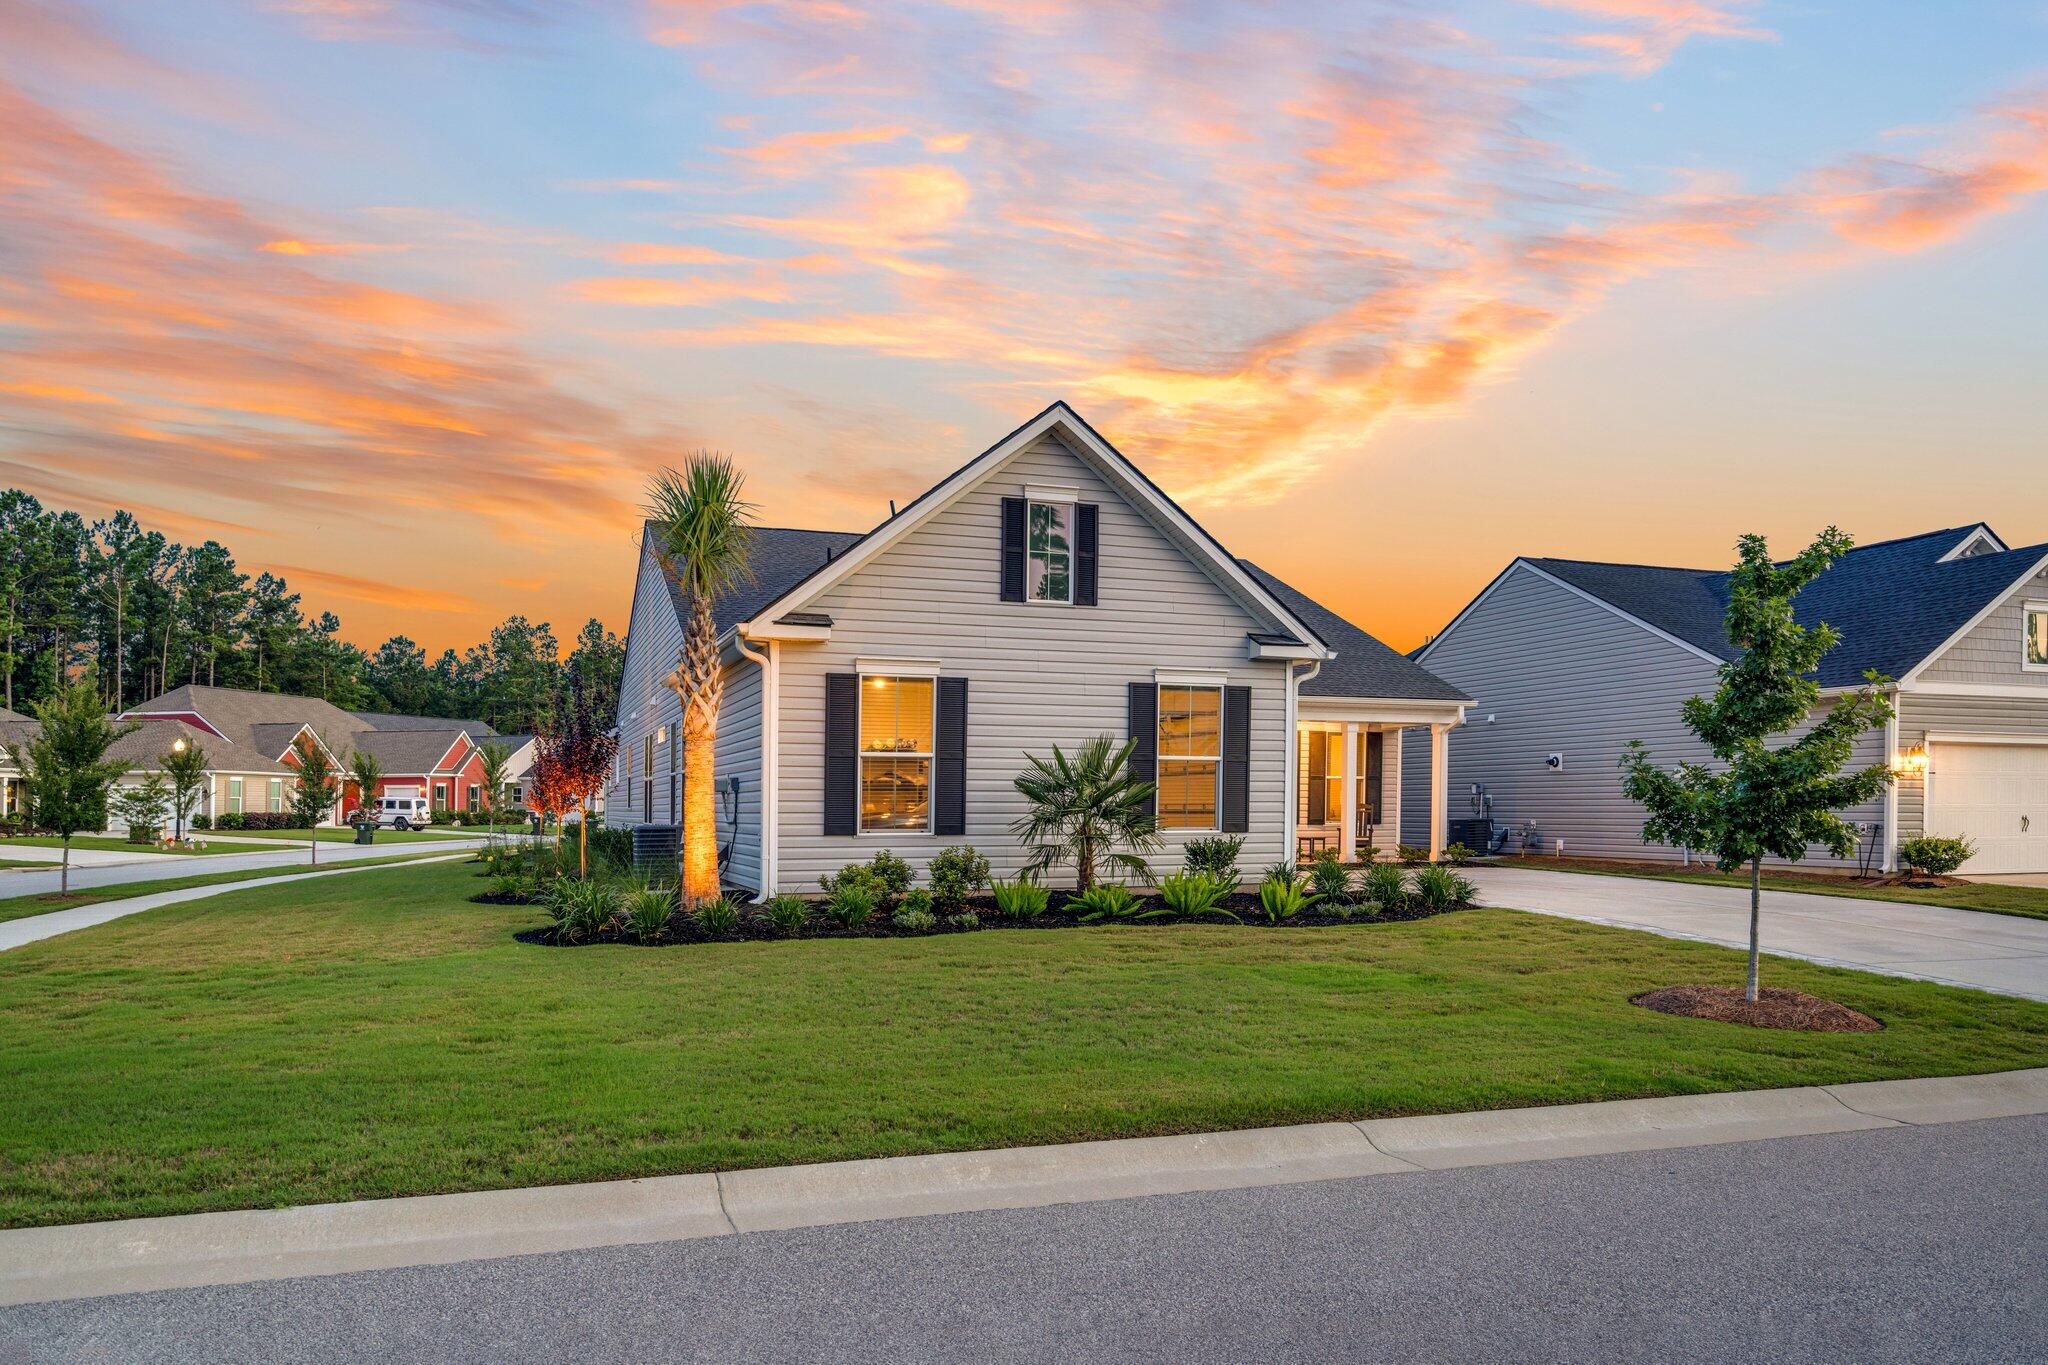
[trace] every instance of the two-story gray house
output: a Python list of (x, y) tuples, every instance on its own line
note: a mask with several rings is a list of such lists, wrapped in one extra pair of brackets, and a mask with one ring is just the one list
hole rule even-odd
[[(919, 866), (945, 845), (972, 843), (1005, 875), (1026, 859), (1009, 826), (1025, 809), (1012, 783), (1026, 759), (1103, 734), (1135, 740), (1134, 766), (1154, 784), (1169, 868), (1187, 839), (1220, 832), (1244, 835), (1243, 866), (1252, 869), (1327, 847), (1345, 853), (1398, 824), (1405, 789), (1441, 838), (1448, 795), (1426, 775), (1464, 711), (1464, 697), (1423, 668), (1225, 549), (1064, 403), (1054, 404), (866, 533), (759, 527), (750, 550), (754, 581), (714, 603), (726, 673), (715, 755), (728, 882), (754, 892), (814, 889), (820, 876), (888, 847)], [(620, 698), (618, 759), (607, 794), (606, 822), (616, 828), (674, 823), (681, 789), (677, 699), (665, 683), (677, 662), (687, 604), (651, 549), (643, 543)], [(1404, 784), (1400, 734), (1425, 735), (1413, 758)]]
[[(1541, 558), (1517, 558), (1414, 657), (1472, 698), (1466, 722), (1450, 739), (1449, 773), (1455, 817), (1488, 803), (1496, 825), (1537, 828), (1542, 851), (1611, 858), (1680, 858), (1681, 850), (1641, 843), (1642, 811), (1622, 795), (1617, 764), (1628, 739), (1641, 738), (1665, 763), (1709, 757), (1678, 719), (1682, 701), (1715, 688), (1717, 668), (1733, 654), (1725, 635), (1726, 572)], [(1882, 800), (1847, 814), (1867, 830), (1859, 861), (1894, 871), (1899, 841), (1924, 834), (1968, 836), (1978, 848), (1966, 874), (2048, 872), (2048, 544), (2013, 549), (1982, 523), (1866, 546), (1845, 555), (1800, 595), (1796, 609), (1801, 623), (1828, 622), (1843, 638), (1820, 672), (1824, 696), (1860, 686), (1866, 669), (1886, 675), (1898, 715), (1885, 732), (1868, 735), (1856, 761), (1891, 763), (1898, 777)]]

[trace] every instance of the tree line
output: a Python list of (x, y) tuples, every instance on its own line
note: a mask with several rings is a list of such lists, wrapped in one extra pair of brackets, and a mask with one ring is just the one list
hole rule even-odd
[(484, 720), (503, 733), (530, 733), (567, 703), (573, 676), (605, 715), (615, 714), (624, 643), (592, 617), (565, 652), (549, 624), (515, 614), (491, 630), (487, 639), (459, 653), (451, 647), (430, 662), (423, 646), (400, 634), (367, 651), (341, 638), (342, 622), (332, 611), (310, 612), (281, 575), (243, 573), (229, 549), (211, 538), (196, 546), (181, 545), (124, 510), (90, 523), (74, 511), (49, 509), (21, 489), (0, 492), (0, 706), (26, 712), (90, 668), (114, 710), (188, 683), (319, 697), (341, 708)]

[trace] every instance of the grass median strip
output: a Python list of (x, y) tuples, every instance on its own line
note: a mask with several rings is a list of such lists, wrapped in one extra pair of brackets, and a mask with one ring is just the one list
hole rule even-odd
[[(430, 855), (435, 850), (417, 850), (388, 857), (323, 863), (316, 867), (302, 865), (249, 869), (128, 882), (74, 890), (68, 894), (50, 893), (0, 898), (0, 922), (92, 904), (196, 887), (344, 868), (379, 866), (410, 861)], [(32, 864), (36, 870), (54, 870), (54, 864)], [(245, 848), (241, 852), (262, 852)]]
[[(1968, 883), (1945, 887), (1874, 886), (1824, 874), (1789, 875), (1765, 872), (1761, 881), (1766, 890), (1857, 898), (1964, 909), (2048, 920), (2048, 888), (2008, 884)], [(1508, 857), (1498, 864), (1505, 868), (1554, 871), (1748, 888), (1748, 873), (1727, 874), (1714, 869), (1662, 868), (1654, 865), (1566, 859)]]
[(0, 1108), (0, 1224), (25, 1225), (1369, 1117), (1985, 1071), (2037, 1065), (2048, 1050), (2048, 1005), (1774, 959), (1770, 980), (1843, 1002), (1887, 1024), (1876, 1034), (1783, 1034), (1655, 1014), (1629, 1005), (1630, 995), (1683, 980), (1740, 981), (1742, 955), (1716, 947), (1502, 910), (1466, 911), (1414, 923), (1249, 932), (1224, 926), (708, 945), (685, 954), (613, 946), (554, 952), (512, 941), (540, 911), (473, 904), (474, 868), (458, 863), (254, 889), (163, 910), (0, 955), (0, 1043), (7, 1104)]

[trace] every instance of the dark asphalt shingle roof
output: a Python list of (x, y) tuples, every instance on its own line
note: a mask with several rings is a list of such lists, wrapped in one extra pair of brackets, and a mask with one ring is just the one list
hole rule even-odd
[(491, 725), (480, 720), (409, 715), (409, 714), (356, 711), (350, 713), (371, 729), (382, 731), (413, 730), (459, 730), (475, 738), (492, 736), (497, 733)]
[[(1977, 614), (2009, 589), (2048, 552), (2048, 544), (1940, 561), (1976, 528), (1974, 524), (1870, 545), (1849, 552), (1803, 590), (1795, 601), (1795, 618), (1808, 628), (1825, 621), (1841, 635), (1841, 643), (1825, 660), (1815, 680), (1828, 687), (1855, 685), (1869, 669), (1896, 679), (1922, 662)], [(1721, 659), (1733, 657), (1724, 629), (1729, 572), (1530, 557), (1529, 564)]]
[[(835, 556), (862, 538), (864, 533), (824, 531), (776, 527), (754, 527), (748, 543), (748, 558), (753, 577), (721, 594), (714, 602), (714, 617), (720, 633), (752, 617), (826, 564), (828, 554)], [(687, 622), (688, 598), (673, 575), (663, 572), (671, 602), (679, 621)], [(655, 544), (656, 524), (649, 521), (643, 528), (649, 545)]]
[(1418, 664), (1246, 559), (1237, 562), (1294, 614), (1302, 618), (1337, 655), (1324, 663), (1317, 675), (1300, 686), (1304, 696), (1466, 701), (1468, 697)]

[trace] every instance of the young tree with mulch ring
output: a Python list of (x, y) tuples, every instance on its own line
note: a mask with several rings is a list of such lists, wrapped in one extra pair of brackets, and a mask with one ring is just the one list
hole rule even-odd
[(1642, 838), (1711, 852), (1724, 872), (1750, 868), (1751, 906), (1746, 1001), (1759, 1001), (1761, 864), (1766, 855), (1797, 862), (1816, 844), (1845, 859), (1855, 851), (1858, 832), (1838, 812), (1875, 799), (1892, 778), (1886, 763), (1844, 773), (1860, 735), (1889, 721), (1893, 707), (1882, 690), (1889, 680), (1871, 671), (1862, 688), (1842, 696), (1809, 732), (1790, 743), (1773, 744), (1810, 718), (1822, 691), (1812, 675), (1840, 637), (1825, 622), (1808, 631), (1794, 620), (1796, 594), (1854, 545), (1849, 536), (1830, 526), (1798, 557), (1782, 565), (1772, 561), (1764, 536), (1742, 536), (1726, 614), (1726, 632), (1737, 656), (1719, 668), (1720, 685), (1712, 697), (1689, 697), (1680, 711), (1686, 726), (1710, 748), (1719, 765), (1685, 762), (1672, 771), (1658, 767), (1641, 740), (1632, 740), (1621, 762), (1624, 792), (1648, 811)]
[(90, 672), (35, 705), (39, 729), (24, 748), (9, 743), (6, 750), (12, 763), (22, 775), (21, 782), (37, 823), (62, 837), (60, 894), (68, 894), (69, 855), (74, 834), (106, 828), (109, 793), (128, 765), (106, 757), (113, 744), (139, 727), (139, 721), (117, 726), (109, 719), (97, 678)]
[(552, 745), (552, 776), (579, 812), (578, 877), (588, 878), (587, 828), (590, 800), (602, 791), (616, 752), (617, 738), (598, 711), (594, 695), (577, 680), (572, 680), (571, 694)]
[(170, 801), (173, 817), (175, 838), (182, 842), (185, 823), (200, 795), (208, 777), (208, 758), (203, 747), (190, 743), (181, 737), (159, 759), (159, 766), (170, 786)]
[(339, 770), (328, 756), (324, 747), (309, 735), (301, 733), (295, 742), (297, 784), (293, 791), (291, 803), (295, 819), (309, 828), (310, 864), (317, 866), (318, 833), (320, 823), (333, 808), (340, 795)]

